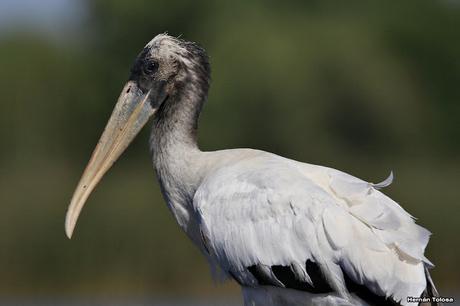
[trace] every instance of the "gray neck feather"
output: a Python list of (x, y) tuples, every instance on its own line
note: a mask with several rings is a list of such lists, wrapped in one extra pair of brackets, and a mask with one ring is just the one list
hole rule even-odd
[(178, 70), (168, 98), (162, 104), (155, 115), (151, 135), (150, 144), (154, 165), (163, 195), (168, 205), (179, 224), (193, 241), (200, 246), (200, 236), (196, 219), (192, 217), (194, 213), (193, 206), (193, 197), (206, 172), (206, 161), (205, 154), (199, 150), (197, 143), (197, 136), (198, 118), (203, 104), (206, 99), (210, 80), (210, 68), (207, 56), (203, 49), (192, 43), (178, 41), (180, 48), (177, 52), (177, 65), (175, 66)]
[(197, 141), (197, 124), (200, 111), (206, 96), (206, 92), (197, 90), (193, 83), (189, 83), (181, 88), (175, 95), (171, 96), (163, 103), (154, 119), (150, 142), (154, 166), (165, 201), (181, 227), (196, 244), (200, 245), (198, 225), (194, 222), (193, 213), (193, 197), (203, 177), (204, 170), (200, 161), (203, 154), (198, 148)]
[(197, 136), (198, 119), (203, 104), (206, 97), (206, 92), (198, 88), (192, 83), (184, 85), (172, 95), (162, 104), (154, 118), (150, 142), (153, 156), (156, 163), (168, 156), (176, 154), (178, 150), (198, 151)]
[(207, 89), (197, 85), (197, 83), (190, 81), (181, 84), (178, 90), (165, 101), (158, 111), (154, 119), (150, 142), (154, 165), (160, 184), (161, 189), (167, 203), (179, 223), (188, 233), (190, 225), (191, 203), (194, 194), (202, 178), (203, 168), (200, 162), (203, 153), (198, 149), (197, 140), (197, 124), (200, 111), (206, 97)]

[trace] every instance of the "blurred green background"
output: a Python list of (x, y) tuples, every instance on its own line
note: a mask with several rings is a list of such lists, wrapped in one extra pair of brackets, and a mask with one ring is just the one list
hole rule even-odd
[(239, 291), (234, 284), (214, 286), (204, 259), (179, 229), (163, 202), (151, 164), (147, 144), (149, 128), (145, 129), (96, 189), (84, 210), (72, 241), (66, 239), (63, 226), (66, 208), (77, 182), (126, 79), (132, 62), (145, 43), (159, 33), (165, 32), (198, 42), (206, 48), (211, 58), (213, 80), (208, 102), (201, 117), (199, 138), (203, 150), (241, 147), (259, 148), (302, 161), (330, 166), (373, 182), (383, 180), (393, 169), (396, 181), (385, 191), (434, 233), (426, 254), (437, 266), (432, 274), (441, 292), (458, 292), (460, 284), (459, 198), (460, 180), (460, 2), (419, 0), (401, 1), (207, 1), (203, 0), (161, 1), (0, 0), (0, 299), (22, 297), (33, 299), (58, 297), (191, 297), (206, 298), (238, 295)]

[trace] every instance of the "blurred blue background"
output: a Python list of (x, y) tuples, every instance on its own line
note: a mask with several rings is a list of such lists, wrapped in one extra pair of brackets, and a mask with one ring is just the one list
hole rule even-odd
[(402, 2), (370, 1), (248, 1), (216, 2), (203, 0), (155, 1), (0, 0), (0, 304), (74, 305), (143, 305), (190, 305), (194, 304), (229, 305), (238, 300), (239, 290), (235, 284), (215, 285), (212, 281), (205, 261), (176, 225), (161, 198), (149, 157), (146, 128), (97, 188), (84, 210), (72, 242), (65, 238), (63, 225), (66, 208), (74, 188), (128, 75), (130, 66), (138, 52), (156, 34), (164, 32), (198, 42), (206, 48), (211, 58), (213, 77), (209, 100), (201, 117), (199, 138), (202, 148), (208, 150), (239, 147), (259, 148), (302, 161), (330, 166), (373, 182), (383, 180), (392, 169), (395, 173), (395, 183), (385, 191), (434, 233), (426, 254), (438, 267), (432, 272), (442, 294), (457, 292), (460, 284), (459, 198), (460, 166), (460, 5), (458, 1), (411, 0)]

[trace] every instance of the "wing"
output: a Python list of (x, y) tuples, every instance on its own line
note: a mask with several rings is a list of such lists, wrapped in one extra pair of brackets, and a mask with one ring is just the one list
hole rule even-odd
[(194, 196), (194, 207), (199, 217), (203, 239), (212, 260), (239, 282), (245, 286), (266, 285), (286, 287), (320, 293), (333, 290), (348, 298), (350, 290), (366, 289), (363, 299), (371, 295), (406, 304), (406, 296), (420, 296), (426, 287), (424, 264), (430, 264), (423, 254), (429, 238), (429, 232), (414, 223), (413, 218), (396, 203), (375, 188), (381, 186), (368, 183), (333, 169), (299, 163), (273, 155), (268, 154), (223, 167), (206, 177)]

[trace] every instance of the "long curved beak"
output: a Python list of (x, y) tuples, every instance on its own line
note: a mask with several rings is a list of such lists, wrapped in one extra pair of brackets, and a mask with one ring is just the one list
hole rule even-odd
[(79, 182), (74, 193), (66, 215), (65, 226), (66, 235), (70, 239), (73, 233), (79, 215), (87, 199), (92, 191), (107, 171), (124, 151), (146, 123), (156, 110), (151, 104), (149, 98), (151, 91), (144, 93), (140, 90), (135, 81), (130, 81), (126, 83), (103, 133)]

